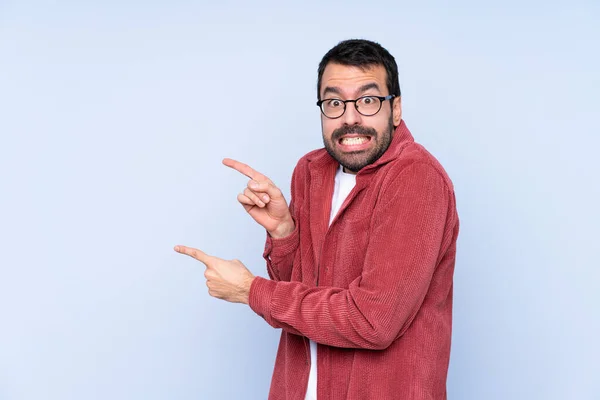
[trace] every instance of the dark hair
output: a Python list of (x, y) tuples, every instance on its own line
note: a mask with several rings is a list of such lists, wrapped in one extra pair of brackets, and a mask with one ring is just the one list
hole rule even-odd
[(326, 67), (330, 63), (335, 63), (348, 66), (355, 66), (364, 69), (375, 66), (380, 65), (385, 68), (387, 77), (387, 87), (390, 94), (394, 94), (398, 96), (401, 94), (398, 76), (398, 68), (394, 57), (384, 48), (380, 44), (368, 40), (358, 39), (349, 39), (341, 42), (327, 52), (320, 62), (318, 69), (317, 97), (320, 101), (320, 91), (323, 73)]

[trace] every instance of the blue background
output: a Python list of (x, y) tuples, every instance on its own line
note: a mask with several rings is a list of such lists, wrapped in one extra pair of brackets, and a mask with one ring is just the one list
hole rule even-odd
[(453, 347), (448, 382), (450, 400), (600, 399), (598, 373), (600, 322), (599, 248), (600, 202), (598, 147), (600, 7), (597, 1), (468, 2), (308, 1), (292, 5), (275, 2), (95, 1), (0, 1), (0, 399), (261, 399), (268, 391), (279, 334), (246, 306), (219, 301), (207, 296), (202, 265), (172, 251), (173, 244), (193, 245), (219, 257), (240, 259), (256, 274), (267, 276), (262, 256), (264, 233), (235, 201), (247, 179), (219, 164), (223, 157), (238, 158), (270, 176), (288, 194), (292, 169), (303, 154), (322, 145), (316, 97), (316, 69), (322, 55), (340, 40), (359, 37), (378, 41), (394, 55), (399, 65), (405, 121), (415, 137), (441, 161), (455, 183), (461, 224), (455, 282)]

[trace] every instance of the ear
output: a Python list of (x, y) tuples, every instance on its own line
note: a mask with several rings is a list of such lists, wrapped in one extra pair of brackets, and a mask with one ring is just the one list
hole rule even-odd
[(399, 96), (393, 99), (393, 123), (395, 127), (399, 126), (402, 119), (402, 111), (401, 100), (401, 96)]

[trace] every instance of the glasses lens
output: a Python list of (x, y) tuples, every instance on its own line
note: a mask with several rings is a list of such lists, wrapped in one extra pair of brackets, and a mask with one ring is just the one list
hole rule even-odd
[(336, 118), (342, 115), (344, 112), (345, 107), (344, 102), (338, 99), (328, 99), (323, 101), (321, 105), (322, 110), (325, 115), (330, 118)]
[(381, 101), (376, 97), (372, 97), (366, 96), (361, 98), (357, 100), (356, 105), (358, 111), (362, 114), (366, 116), (370, 116), (376, 114), (379, 110), (381, 106)]

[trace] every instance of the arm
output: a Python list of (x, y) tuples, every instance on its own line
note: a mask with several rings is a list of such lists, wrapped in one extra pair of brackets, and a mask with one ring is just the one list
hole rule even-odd
[[(250, 180), (243, 192), (238, 195), (237, 199), (251, 217), (267, 231), (267, 240), (264, 255), (267, 261), (267, 267), (269, 275), (273, 280), (291, 280), (291, 269), (295, 252), (299, 242), (298, 229), (294, 215), (292, 202), (289, 208), (286, 201), (280, 190), (269, 178), (245, 164), (238, 161), (227, 158), (223, 160), (223, 164), (247, 176)], [(294, 185), (292, 185), (292, 199), (294, 195)]]
[(302, 187), (298, 182), (298, 177), (307, 173), (305, 165), (301, 160), (293, 171), (291, 187), (291, 197), (289, 209), (294, 223), (294, 228), (292, 232), (286, 236), (278, 238), (274, 237), (267, 232), (267, 236), (263, 256), (266, 261), (268, 274), (271, 279), (277, 281), (290, 281), (292, 273), (293, 264), (300, 241), (299, 231), (300, 232), (298, 211), (295, 204), (302, 204), (303, 198)]
[(249, 305), (272, 326), (305, 336), (319, 343), (333, 346), (372, 349), (384, 349), (396, 338), (403, 333), (413, 320), (427, 292), (438, 261), (451, 194), (439, 173), (431, 165), (420, 163), (410, 165), (398, 173), (387, 190), (383, 192), (374, 213), (369, 246), (366, 255), (362, 274), (350, 284), (348, 289), (329, 287), (310, 287), (298, 282), (276, 282), (257, 277), (252, 281), (249, 298)]
[[(274, 238), (267, 231), (267, 237), (263, 254), (266, 261), (268, 274), (271, 279), (275, 281), (290, 281), (292, 273), (293, 263), (299, 244), (299, 229), (297, 219), (294, 217), (295, 228), (291, 234), (283, 238)], [(289, 206), (292, 210), (293, 203)]]

